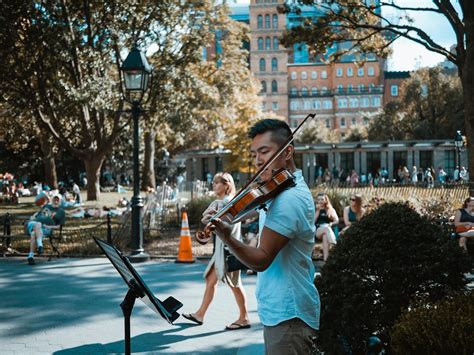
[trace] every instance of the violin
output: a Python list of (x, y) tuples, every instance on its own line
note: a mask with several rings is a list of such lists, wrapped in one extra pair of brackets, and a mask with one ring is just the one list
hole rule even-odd
[(260, 176), (278, 157), (291, 143), (294, 139), (295, 134), (306, 121), (310, 118), (314, 118), (316, 114), (309, 114), (299, 125), (288, 139), (260, 169), (256, 173), (250, 180), (236, 195), (236, 196), (218, 211), (209, 221), (203, 231), (196, 232), (195, 237), (200, 244), (205, 244), (212, 238), (212, 221), (217, 218), (221, 218), (232, 224), (237, 223), (245, 219), (253, 211), (257, 209), (264, 208), (266, 202), (272, 199), (285, 190), (295, 186), (295, 178), (291, 171), (284, 168), (278, 169), (272, 172), (272, 176), (270, 180), (263, 182), (257, 182)]
[(295, 177), (289, 170), (282, 168), (273, 172), (272, 177), (269, 181), (252, 185), (247, 189), (241, 193), (239, 197), (231, 201), (214, 215), (210, 220), (203, 231), (198, 231), (195, 236), (196, 240), (201, 244), (206, 244), (212, 237), (210, 226), (213, 225), (209, 222), (217, 218), (222, 218), (233, 224), (237, 223), (245, 219), (248, 214), (254, 210), (263, 207), (267, 201), (273, 198), (286, 189), (295, 186)]

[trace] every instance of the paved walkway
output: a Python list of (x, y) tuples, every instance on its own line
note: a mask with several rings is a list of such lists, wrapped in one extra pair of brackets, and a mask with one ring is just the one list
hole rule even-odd
[[(107, 258), (81, 259), (55, 259), (49, 262), (39, 257), (35, 266), (27, 266), (25, 258), (2, 258), (0, 262), (0, 354), (90, 354), (123, 353), (124, 344), (123, 339), (124, 326), (120, 304), (127, 291), (127, 287)], [(238, 309), (230, 289), (225, 285), (219, 284), (216, 296), (208, 311), (204, 325), (196, 327), (182, 317), (178, 318), (174, 325), (170, 325), (153, 312), (141, 301), (137, 300), (131, 317), (132, 353), (149, 354), (263, 354), (263, 335), (256, 311), (255, 287), (256, 277), (243, 275), (243, 282), (248, 298), (248, 305), (252, 328), (235, 331), (225, 331), (223, 327), (238, 318)], [(193, 264), (176, 264), (171, 261), (152, 261), (134, 266), (157, 297), (162, 300), (171, 295), (184, 304), (179, 313), (195, 311), (200, 304), (204, 288), (203, 272), (207, 263), (199, 261)]]

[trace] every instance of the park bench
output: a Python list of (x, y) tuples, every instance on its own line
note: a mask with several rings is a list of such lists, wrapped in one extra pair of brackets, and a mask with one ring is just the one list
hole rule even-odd
[[(14, 239), (25, 239), (29, 241), (30, 237), (26, 231), (26, 224), (30, 219), (26, 217), (16, 217), (7, 212), (6, 214), (0, 217), (0, 222), (3, 227), (3, 234), (0, 238), (1, 242), (1, 247), (0, 252), (5, 256), (7, 251), (11, 251), (11, 241)], [(45, 240), (48, 240), (51, 248), (51, 252), (48, 256), (48, 261), (51, 260), (54, 255), (61, 258), (61, 253), (59, 248), (59, 244), (63, 239), (63, 226), (60, 226), (60, 228), (56, 230), (53, 229), (49, 235), (44, 237)]]

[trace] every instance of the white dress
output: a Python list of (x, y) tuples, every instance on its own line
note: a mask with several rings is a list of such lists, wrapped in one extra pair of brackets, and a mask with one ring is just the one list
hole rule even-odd
[[(240, 270), (235, 271), (231, 272), (226, 272), (225, 258), (224, 253), (224, 249), (225, 243), (216, 235), (215, 242), (215, 250), (204, 272), (203, 277), (205, 278), (213, 266), (215, 267), (217, 278), (221, 281), (227, 284), (232, 287), (236, 287), (241, 286)], [(241, 222), (233, 224), (232, 234), (231, 232), (232, 237), (237, 239), (241, 241)], [(212, 202), (210, 206), (218, 207), (218, 209), (230, 200), (230, 197), (226, 196), (223, 200), (217, 200)]]

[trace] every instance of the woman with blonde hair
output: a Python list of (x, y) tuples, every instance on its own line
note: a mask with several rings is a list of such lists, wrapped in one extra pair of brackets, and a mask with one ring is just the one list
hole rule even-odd
[[(241, 282), (240, 270), (227, 273), (225, 259), (224, 244), (220, 238), (215, 238), (215, 250), (204, 273), (204, 277), (206, 281), (206, 285), (201, 305), (196, 312), (182, 315), (187, 319), (199, 325), (203, 324), (205, 315), (213, 299), (218, 281), (221, 281), (229, 285), (235, 297), (239, 310), (239, 316), (237, 320), (226, 326), (226, 330), (235, 330), (239, 329), (250, 328), (248, 313), (247, 308), (246, 295)], [(213, 191), (217, 197), (204, 212), (202, 216), (201, 222), (207, 226), (211, 217), (228, 202), (232, 199), (236, 192), (234, 181), (230, 174), (223, 172), (215, 175), (212, 182)], [(232, 224), (232, 236), (241, 241), (241, 223)]]
[(335, 210), (332, 206), (330, 202), (329, 197), (324, 193), (318, 193), (316, 197), (316, 209), (315, 216), (316, 234), (316, 238), (322, 241), (323, 255), (323, 260), (326, 261), (328, 257), (329, 253), (331, 247), (336, 244), (336, 237), (334, 232), (332, 228), (333, 225), (338, 225), (339, 219)]
[(345, 231), (355, 222), (359, 221), (365, 213), (365, 209), (362, 206), (362, 196), (359, 194), (355, 194), (350, 197), (350, 204), (344, 208), (343, 213), (343, 217), (345, 226), (342, 230), (341, 233)]

